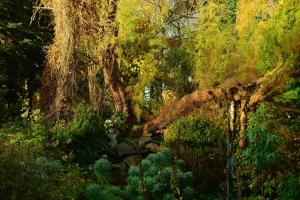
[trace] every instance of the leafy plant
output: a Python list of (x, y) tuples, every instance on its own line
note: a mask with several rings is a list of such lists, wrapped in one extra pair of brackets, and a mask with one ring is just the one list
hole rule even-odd
[(91, 168), (93, 171), (98, 180), (99, 184), (89, 184), (86, 188), (85, 193), (85, 197), (89, 200), (105, 200), (109, 199), (114, 200), (123, 200), (126, 195), (122, 190), (121, 188), (110, 185), (109, 178), (110, 178), (111, 164), (107, 159), (102, 159), (97, 160), (96, 162)]
[(101, 187), (104, 185), (109, 183), (109, 173), (111, 168), (111, 164), (108, 160), (104, 159), (99, 159), (94, 165), (93, 167), (94, 173), (96, 176), (99, 182)]
[(192, 199), (193, 197), (194, 191), (191, 186), (193, 176), (191, 172), (184, 172), (185, 162), (182, 160), (177, 160), (173, 165), (172, 162), (171, 151), (167, 148), (163, 148), (161, 151), (155, 154), (150, 154), (146, 159), (142, 160), (140, 167), (135, 166), (131, 166), (129, 170), (128, 184), (126, 188), (129, 195), (130, 199), (134, 200), (139, 199), (143, 199), (146, 197), (149, 199), (172, 199), (176, 198), (183, 199)]
[(165, 145), (171, 148), (174, 153), (180, 158), (184, 158), (188, 163), (196, 177), (196, 180), (198, 180), (197, 185), (200, 185), (202, 189), (215, 188), (216, 183), (219, 182), (219, 177), (222, 176), (222, 170), (224, 165), (225, 155), (225, 134), (221, 130), (214, 127), (199, 117), (192, 116), (181, 118), (172, 123), (165, 132), (164, 137)]
[(278, 187), (280, 191), (280, 199), (285, 200), (296, 199), (300, 199), (300, 190), (299, 192), (300, 184), (300, 177), (296, 177), (290, 176), (284, 180), (280, 182)]
[(79, 195), (82, 185), (84, 185), (83, 181), (80, 179), (77, 171), (70, 171), (62, 165), (60, 161), (56, 160), (52, 160), (43, 156), (38, 155), (27, 147), (23, 145), (12, 145), (7, 143), (5, 144), (1, 144), (0, 149), (0, 198), (4, 200), (14, 199), (35, 200), (42, 199), (57, 200), (55, 199), (75, 198)]
[(248, 144), (247, 148), (242, 152), (243, 160), (246, 165), (252, 165), (259, 169), (263, 169), (275, 163), (278, 157), (278, 153), (276, 148), (277, 142), (278, 144), (279, 139), (278, 135), (270, 131), (270, 125), (272, 121), (271, 117), (270, 117), (268, 108), (263, 104), (257, 109), (255, 113), (251, 113), (249, 116), (248, 126), (247, 130), (245, 134), (246, 138), (247, 138)]
[(68, 154), (68, 158), (74, 161), (77, 161), (83, 164), (88, 164), (96, 160), (109, 146), (108, 141), (109, 141), (105, 133), (104, 123), (102, 119), (98, 110), (94, 107), (80, 105), (75, 111), (74, 119), (68, 123), (57, 123), (53, 129), (54, 135), (52, 139), (52, 144), (59, 147), (63, 151)]
[(280, 138), (277, 134), (272, 131), (271, 126), (272, 122), (272, 118), (269, 110), (265, 104), (261, 104), (258, 108), (255, 113), (250, 113), (248, 123), (248, 127), (245, 133), (246, 138), (248, 142), (247, 148), (241, 152), (242, 161), (244, 166), (244, 175), (247, 175), (250, 179), (247, 184), (252, 191), (252, 195), (256, 195), (261, 194), (261, 198), (265, 198), (267, 194), (271, 196), (274, 192), (275, 183), (273, 179), (270, 170), (271, 166), (275, 164), (279, 157), (277, 146)]

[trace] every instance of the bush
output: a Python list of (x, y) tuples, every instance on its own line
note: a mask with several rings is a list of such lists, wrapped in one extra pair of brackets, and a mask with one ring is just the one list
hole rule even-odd
[(38, 151), (42, 151), (46, 145), (48, 139), (48, 135), (49, 133), (44, 125), (40, 124), (36, 123), (38, 124), (30, 124), (27, 128), (23, 126), (19, 126), (15, 133), (13, 134), (11, 139), (10, 142), (12, 144), (17, 144), (24, 145), (33, 150)]
[(184, 199), (189, 200), (193, 198), (194, 191), (191, 187), (192, 180), (193, 176), (191, 172), (184, 172), (185, 162), (182, 160), (178, 160), (173, 166), (172, 161), (171, 153), (170, 149), (164, 148), (159, 152), (155, 154), (151, 154), (145, 159), (141, 163), (141, 167), (131, 166), (129, 170), (128, 184), (126, 188), (129, 195), (130, 199), (134, 200), (137, 199), (145, 199), (142, 197), (146, 196), (150, 199), (172, 199), (176, 197), (178, 198), (180, 197)]
[(62, 174), (62, 166), (60, 162), (56, 160), (50, 160), (44, 157), (38, 157), (29, 151), (26, 147), (22, 147), (15, 145), (10, 146), (5, 148), (2, 144), (0, 154), (0, 199), (57, 199), (58, 194), (56, 192), (60, 186), (60, 177)]
[(285, 200), (296, 199), (300, 199), (300, 190), (299, 192), (300, 184), (300, 177), (296, 177), (290, 176), (289, 177), (284, 180), (285, 181), (280, 182), (279, 186), (280, 192), (280, 199)]
[(219, 189), (214, 186), (219, 184), (220, 179), (223, 175), (223, 171), (225, 164), (226, 157), (225, 152), (225, 133), (218, 129), (214, 127), (202, 119), (198, 117), (191, 116), (181, 118), (171, 124), (165, 132), (164, 136), (166, 146), (171, 148), (179, 158), (183, 158), (187, 160), (188, 164), (195, 175), (195, 180), (197, 184), (200, 188), (204, 190), (211, 189)]
[(278, 135), (270, 131), (270, 127), (272, 120), (269, 114), (269, 110), (265, 105), (261, 105), (256, 111), (255, 113), (250, 113), (248, 123), (248, 127), (245, 133), (246, 138), (248, 142), (248, 146), (242, 153), (243, 161), (245, 165), (251, 165), (259, 169), (265, 169), (276, 162), (278, 158), (277, 146), (279, 139)]
[(124, 192), (121, 188), (113, 186), (111, 186), (109, 181), (111, 168), (111, 163), (107, 160), (102, 158), (95, 162), (95, 163), (91, 168), (93, 171), (95, 176), (96, 176), (98, 184), (89, 184), (86, 188), (85, 193), (85, 197), (89, 200), (121, 200), (125, 199), (126, 194)]
[(81, 177), (79, 166), (62, 165), (61, 161), (51, 158), (54, 152), (49, 151), (48, 144), (51, 132), (47, 128), (47, 127), (35, 121), (29, 121), (26, 123), (22, 122), (11, 124), (7, 124), (5, 128), (0, 128), (0, 199), (27, 199), (31, 200), (40, 199), (58, 199), (77, 199), (81, 193), (83, 193), (86, 184)]
[(105, 133), (105, 129), (103, 120), (100, 115), (98, 110), (96, 108), (92, 107), (79, 106), (75, 111), (75, 115), (73, 120), (67, 124), (63, 122), (56, 124), (52, 131), (54, 135), (52, 139), (52, 146), (58, 146), (66, 155), (66, 160), (70, 160), (82, 164), (89, 164), (95, 161), (101, 154), (108, 149), (109, 145), (109, 141)]

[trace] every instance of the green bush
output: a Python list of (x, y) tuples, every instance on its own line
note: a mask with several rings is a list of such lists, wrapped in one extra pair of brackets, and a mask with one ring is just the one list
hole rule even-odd
[(105, 129), (103, 120), (101, 117), (99, 112), (96, 108), (83, 106), (81, 104), (75, 111), (74, 119), (70, 122), (66, 124), (65, 122), (58, 123), (54, 126), (52, 130), (53, 134), (52, 142), (52, 146), (59, 147), (61, 151), (67, 154), (67, 159), (82, 164), (89, 164), (95, 161), (101, 154), (108, 149), (109, 145), (109, 140), (105, 133), (106, 129)]
[(49, 131), (46, 130), (46, 126), (36, 123), (38, 124), (31, 124), (27, 127), (21, 126), (12, 134), (12, 138), (10, 139), (10, 143), (13, 144), (17, 144), (24, 145), (33, 150), (40, 151), (42, 151), (46, 145), (48, 139)]
[(300, 189), (300, 177), (296, 177), (290, 176), (284, 180), (280, 182), (279, 186), (280, 194), (280, 199), (283, 200), (300, 199), (300, 192), (299, 187)]
[(60, 179), (62, 175), (62, 166), (60, 162), (56, 160), (50, 160), (44, 157), (39, 157), (30, 152), (30, 150), (25, 147), (17, 146), (18, 145), (4, 146), (2, 144), (0, 152), (0, 199), (22, 199), (27, 200), (42, 199), (57, 199), (60, 194), (56, 192), (59, 190), (61, 184)]
[(276, 98), (276, 101), (282, 104), (287, 105), (294, 107), (299, 107), (300, 105), (300, 78), (296, 78), (288, 82), (288, 86), (286, 91), (283, 94)]
[(252, 165), (258, 169), (262, 169), (266, 168), (277, 161), (278, 155), (277, 146), (279, 139), (278, 135), (270, 131), (270, 127), (272, 120), (269, 114), (269, 110), (266, 106), (262, 104), (256, 111), (255, 113), (250, 113), (248, 123), (248, 127), (245, 133), (246, 138), (248, 142), (248, 146), (242, 153), (243, 161), (245, 165)]
[(21, 121), (18, 123), (10, 124), (0, 129), (0, 199), (27, 199), (31, 200), (38, 199), (58, 199), (77, 199), (81, 193), (83, 193), (86, 184), (81, 177), (81, 173), (78, 166), (64, 165), (59, 161), (50, 156), (56, 157), (55, 151), (50, 151), (49, 146), (50, 132), (47, 127), (35, 121), (30, 121), (25, 122)]
[(223, 175), (223, 171), (225, 164), (226, 157), (225, 152), (225, 133), (209, 124), (209, 123), (198, 117), (192, 116), (188, 117), (184, 117), (179, 119), (170, 125), (164, 134), (165, 146), (170, 147), (172, 151), (180, 158), (184, 158), (195, 176), (195, 180), (197, 184), (201, 189), (205, 190), (210, 189), (210, 190), (219, 189), (214, 186), (219, 185), (220, 179)]
[(177, 160), (176, 164), (172, 164), (172, 158), (170, 149), (164, 148), (159, 152), (155, 154), (151, 154), (145, 159), (141, 163), (141, 167), (131, 166), (129, 170), (128, 184), (126, 188), (130, 199), (134, 200), (139, 199), (144, 199), (145, 195), (150, 199), (166, 199), (182, 198), (188, 200), (193, 199), (194, 190), (191, 187), (192, 180), (193, 176), (191, 172), (186, 172), (183, 170), (185, 166), (185, 162), (182, 160)]
[(91, 168), (93, 170), (99, 184), (91, 184), (86, 187), (85, 196), (88, 200), (116, 200), (127, 199), (134, 200), (139, 199), (143, 200), (146, 195), (148, 199), (161, 199), (165, 200), (177, 198), (181, 198), (184, 200), (192, 200), (194, 195), (194, 190), (191, 186), (193, 176), (192, 172), (185, 172), (185, 162), (182, 160), (177, 160), (174, 164), (172, 161), (171, 151), (165, 147), (161, 151), (155, 154), (149, 154), (147, 158), (141, 161), (141, 167), (133, 166), (129, 168), (128, 184), (125, 191), (119, 187), (111, 186), (109, 182), (111, 166), (110, 162), (105, 159), (98, 160)]
[(276, 186), (278, 181), (274, 175), (274, 171), (278, 170), (276, 164), (279, 158), (279, 151), (278, 146), (280, 137), (275, 131), (272, 125), (273, 120), (274, 120), (269, 109), (265, 104), (261, 104), (254, 113), (249, 113), (248, 120), (248, 126), (245, 135), (247, 143), (247, 147), (241, 151), (238, 151), (237, 155), (240, 155), (241, 161), (240, 165), (243, 167), (243, 176), (246, 177), (243, 181), (244, 181), (245, 189), (249, 196), (253, 196), (254, 199), (258, 197), (262, 199), (267, 197), (270, 198), (277, 196), (276, 191)]
[(122, 189), (121, 188), (110, 185), (109, 178), (110, 178), (111, 164), (108, 160), (104, 159), (99, 159), (91, 168), (93, 171), (95, 176), (96, 176), (98, 184), (89, 184), (86, 188), (85, 193), (85, 197), (89, 200), (121, 200), (126, 199), (126, 195)]

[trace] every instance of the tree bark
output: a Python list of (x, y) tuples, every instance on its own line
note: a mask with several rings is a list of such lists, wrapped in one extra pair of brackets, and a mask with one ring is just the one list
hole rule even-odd
[(103, 113), (105, 112), (104, 107), (103, 92), (101, 87), (100, 82), (98, 78), (98, 74), (99, 70), (98, 71), (98, 66), (94, 65), (88, 67), (87, 74), (88, 87), (89, 91), (89, 100), (92, 106), (94, 106), (98, 108), (101, 113)]
[(129, 98), (128, 98), (124, 87), (120, 79), (118, 68), (117, 57), (118, 57), (115, 46), (109, 46), (102, 55), (102, 71), (105, 83), (109, 90), (113, 103), (114, 107), (117, 112), (128, 112), (130, 108)]

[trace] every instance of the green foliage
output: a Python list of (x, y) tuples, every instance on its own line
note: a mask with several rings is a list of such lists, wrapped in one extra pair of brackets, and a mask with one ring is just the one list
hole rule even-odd
[(44, 62), (45, 56), (43, 49), (44, 45), (50, 42), (51, 38), (51, 31), (40, 28), (47, 23), (48, 19), (46, 15), (40, 17), (39, 23), (35, 22), (30, 25), (30, 21), (32, 13), (33, 0), (17, 0), (5, 1), (1, 0), (0, 5), (0, 86), (0, 122), (5, 122), (10, 121), (16, 117), (20, 117), (22, 106), (25, 101), (29, 101), (30, 109), (34, 100), (34, 94), (39, 88), (40, 77), (42, 73), (42, 67)]
[(89, 184), (86, 188), (85, 193), (85, 197), (89, 200), (109, 200), (107, 199), (116, 200), (120, 200), (125, 199), (126, 195), (121, 188), (113, 186), (111, 186), (109, 182), (111, 167), (111, 163), (106, 159), (99, 159), (92, 167), (94, 173), (97, 178), (100, 185), (96, 184)]
[(289, 81), (287, 90), (286, 91), (286, 92), (281, 95), (277, 99), (278, 102), (286, 105), (290, 105), (294, 107), (300, 107), (300, 79), (298, 78)]
[(26, 146), (31, 149), (39, 152), (44, 149), (46, 145), (48, 137), (49, 132), (45, 126), (41, 124), (32, 124), (27, 127), (20, 126), (18, 130), (11, 135), (13, 136), (10, 140), (10, 144), (18, 144)]
[(300, 193), (299, 189), (300, 185), (300, 177), (296, 177), (290, 176), (284, 180), (279, 183), (280, 195), (280, 199), (284, 200), (295, 199), (299, 199), (300, 197)]
[(199, 31), (195, 39), (197, 52), (196, 57), (195, 70), (195, 80), (200, 86), (202, 88), (210, 87), (222, 83), (227, 78), (233, 75), (236, 70), (234, 67), (238, 67), (235, 62), (237, 61), (236, 48), (236, 35), (232, 21), (235, 17), (235, 8), (234, 1), (227, 2), (223, 1), (220, 2), (216, 1), (211, 1), (203, 3), (199, 3), (198, 10), (199, 18), (197, 31)]
[[(221, 130), (214, 127), (199, 117), (191, 116), (189, 117), (184, 117), (177, 120), (170, 125), (164, 134), (164, 141), (166, 146), (171, 148), (174, 153), (178, 156), (186, 160), (191, 169), (195, 175), (198, 185), (201, 185), (201, 189), (206, 190), (209, 188), (212, 189), (219, 181), (219, 177), (222, 175), (220, 169), (224, 166), (225, 146), (225, 134)], [(176, 162), (180, 162), (178, 166), (181, 166), (180, 160)]]
[(88, 107), (81, 105), (75, 110), (74, 120), (70, 123), (69, 128), (69, 134), (72, 135), (76, 135), (83, 136), (90, 133), (90, 134), (94, 134), (98, 132), (99, 131), (103, 130), (103, 126), (101, 123), (101, 117), (97, 108), (93, 107)]
[(63, 167), (60, 161), (56, 160), (52, 160), (37, 154), (26, 146), (16, 144), (12, 145), (7, 142), (3, 142), (0, 146), (0, 198), (4, 200), (13, 199), (35, 200), (42, 199), (69, 199), (77, 197), (81, 190), (84, 183), (79, 177), (78, 173), (75, 169), (69, 171)]
[[(52, 129), (41, 124), (40, 116), (35, 114), (35, 108), (40, 103), (38, 91), (45, 58), (43, 48), (51, 39), (51, 30), (41, 29), (43, 25), (48, 24), (49, 16), (40, 14), (38, 23), (34, 22), (29, 27), (34, 1), (28, 0), (0, 0), (0, 123), (13, 120), (16, 116), (23, 117), (23, 123), (12, 128), (4, 127), (5, 131), (0, 130), (0, 199), (79, 199), (79, 193), (83, 192), (88, 200), (103, 199), (171, 199), (217, 199), (212, 196), (197, 192), (190, 186), (194, 175), (200, 189), (218, 190), (224, 175), (223, 171), (226, 157), (224, 131), (197, 117), (185, 117), (174, 122), (165, 132), (165, 145), (171, 149), (162, 149), (158, 154), (151, 154), (141, 162), (140, 166), (130, 166), (127, 189), (111, 186), (110, 181), (111, 162), (98, 158), (109, 149), (108, 134), (123, 130), (127, 114), (113, 114), (113, 109), (104, 111), (105, 115), (111, 115), (106, 122), (96, 108), (82, 105), (77, 108), (71, 122), (57, 121)], [(237, 82), (247, 83), (275, 69), (284, 70), (299, 70), (300, 46), (300, 0), (273, 1), (223, 0), (197, 1), (193, 0), (176, 1), (121, 0), (117, 2), (116, 21), (110, 22), (114, 18), (113, 1), (84, 1), (80, 9), (92, 8), (76, 14), (82, 20), (78, 29), (80, 49), (75, 57), (80, 57), (76, 71), (81, 71), (74, 78), (79, 79), (77, 100), (87, 99), (87, 90), (90, 85), (85, 84), (87, 70), (92, 63), (100, 74), (99, 54), (110, 45), (115, 47), (116, 62), (121, 73), (121, 80), (133, 102), (137, 116), (154, 113), (167, 104), (163, 95), (170, 95), (175, 99), (193, 91), (196, 84), (201, 88), (220, 86), (226, 87)], [(285, 92), (276, 98), (276, 103), (290, 110), (280, 114), (280, 120), (274, 119), (266, 105), (260, 106), (255, 113), (249, 114), (248, 127), (245, 133), (248, 144), (246, 150), (234, 152), (243, 173), (241, 177), (247, 198), (252, 199), (300, 199), (298, 190), (299, 186), (299, 133), (300, 79), (296, 78), (282, 85), (272, 85), (277, 88), (286, 88)], [(104, 86), (103, 79), (98, 73), (94, 81), (98, 81), (100, 87)], [(104, 99), (108, 99), (107, 88), (102, 87)], [(58, 90), (51, 80), (47, 84)], [(175, 154), (176, 160), (172, 161), (171, 150)], [(287, 79), (284, 75), (273, 79)], [(96, 183), (85, 186), (92, 179)], [(95, 162), (89, 171), (86, 167)], [(101, 62), (105, 62), (107, 57), (103, 56)], [(193, 172), (185, 172), (189, 167)], [(83, 181), (81, 171), (86, 177)], [(90, 16), (91, 20), (87, 19), (84, 15)], [(87, 175), (92, 170), (93, 176)]]
[(259, 54), (260, 56), (258, 62), (257, 71), (261, 74), (265, 73), (269, 70), (274, 68), (279, 65), (286, 67), (297, 67), (297, 61), (299, 58), (299, 52), (300, 48), (299, 42), (300, 20), (299, 1), (295, 0), (288, 0), (286, 1), (281, 1), (278, 6), (277, 10), (274, 12), (272, 17), (267, 23), (267, 27), (264, 31), (263, 38), (261, 42), (261, 46)]
[(109, 183), (109, 177), (111, 168), (111, 164), (108, 160), (104, 159), (99, 159), (94, 165), (93, 167), (94, 173), (99, 181), (101, 186), (102, 186)]
[(229, 0), (229, 8), (230, 12), (229, 15), (231, 23), (235, 24), (234, 23), (236, 22), (236, 18), (237, 4), (237, 0)]
[(86, 198), (89, 200), (98, 200), (102, 199), (101, 194), (102, 196), (100, 186), (96, 184), (91, 184), (87, 186), (85, 193)]
[(101, 116), (99, 112), (96, 108), (92, 107), (88, 107), (81, 105), (75, 111), (74, 119), (70, 122), (66, 124), (64, 123), (57, 123), (54, 127), (52, 131), (54, 134), (52, 139), (52, 146), (59, 147), (63, 151), (68, 154), (68, 159), (84, 164), (90, 163), (97, 159), (108, 147), (109, 140), (105, 134), (105, 130), (104, 123)]
[(90, 184), (86, 189), (85, 196), (87, 199), (88, 200), (124, 200), (124, 196), (119, 194), (122, 194), (122, 192), (120, 189), (120, 188), (112, 186), (108, 186), (101, 190), (98, 184)]
[(193, 149), (193, 152), (199, 156), (205, 155), (211, 153), (218, 153), (218, 148), (224, 140), (224, 136), (221, 131), (211, 126), (210, 124), (199, 117), (191, 117), (184, 117), (177, 120), (169, 126), (165, 135), (165, 141), (166, 145), (174, 148), (178, 145), (188, 149)]
[(269, 115), (269, 111), (267, 107), (263, 104), (255, 111), (257, 112), (249, 114), (248, 126), (247, 130), (245, 134), (246, 138), (247, 138), (248, 144), (247, 148), (242, 152), (243, 162), (247, 165), (253, 165), (259, 169), (263, 169), (268, 167), (276, 162), (278, 158), (277, 146), (279, 139), (278, 135), (270, 131), (270, 127), (272, 120), (271, 116)]
[(118, 7), (119, 7), (117, 15), (117, 19), (120, 24), (119, 36), (121, 40), (130, 41), (134, 40), (137, 37), (136, 32), (136, 25), (139, 14), (140, 8), (140, 1), (136, 0), (120, 0), (118, 3)]
[(187, 25), (188, 12), (186, 7), (190, 6), (188, 2), (172, 1), (163, 0), (156, 3), (152, 3), (148, 1), (135, 1), (123, 0), (119, 2), (120, 7), (118, 15), (118, 21), (121, 25), (119, 35), (121, 41), (120, 56), (120, 70), (125, 83), (131, 86), (131, 90), (133, 98), (135, 111), (138, 117), (142, 116), (142, 110), (146, 109), (149, 113), (156, 112), (159, 108), (158, 104), (162, 102), (162, 92), (169, 89), (179, 96), (191, 91), (193, 86), (190, 79), (192, 78), (192, 68), (193, 60), (189, 53), (194, 51), (194, 49), (181, 46)]
[(126, 188), (129, 195), (130, 199), (142, 199), (146, 196), (151, 199), (174, 199), (175, 197), (179, 198), (180, 197), (184, 199), (192, 199), (194, 191), (191, 187), (192, 180), (193, 176), (191, 172), (184, 172), (182, 168), (184, 168), (185, 163), (183, 160), (177, 161), (180, 166), (172, 165), (172, 160), (171, 151), (164, 147), (161, 151), (155, 154), (150, 154), (147, 158), (142, 161), (140, 168), (135, 166), (131, 166), (129, 170), (128, 184)]
[(279, 145), (282, 139), (279, 134), (275, 132), (273, 125), (274, 117), (271, 112), (269, 108), (265, 104), (261, 104), (254, 113), (249, 113), (248, 126), (245, 135), (247, 143), (247, 148), (237, 153), (238, 157), (241, 152), (241, 157), (243, 169), (243, 175), (247, 177), (246, 184), (247, 182), (247, 187), (251, 192), (250, 194), (256, 198), (262, 198), (271, 197), (278, 194), (276, 190), (278, 181), (274, 176), (274, 171), (272, 171), (277, 169), (276, 163), (281, 159), (285, 159), (280, 157), (279, 150)]

